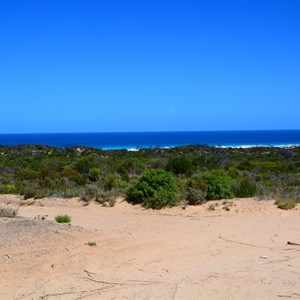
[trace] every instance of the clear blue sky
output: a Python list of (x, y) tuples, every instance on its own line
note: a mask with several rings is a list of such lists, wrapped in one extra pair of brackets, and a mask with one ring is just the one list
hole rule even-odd
[(0, 133), (148, 131), (276, 129), (300, 129), (300, 1), (284, 0), (181, 0), (137, 0), (133, 1), (99, 0), (45, 0), (33, 1), (0, 0), (0, 98), (1, 104)]

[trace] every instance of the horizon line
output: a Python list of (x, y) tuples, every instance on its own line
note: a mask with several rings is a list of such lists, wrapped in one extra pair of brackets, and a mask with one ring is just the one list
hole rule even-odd
[(87, 131), (81, 132), (24, 132), (4, 133), (0, 133), (0, 135), (25, 135), (56, 134), (108, 134), (137, 133), (178, 133), (205, 132), (240, 132), (261, 131), (299, 131), (300, 129), (222, 129), (220, 130), (173, 130), (167, 131), (169, 130), (157, 131), (103, 131), (85, 132)]

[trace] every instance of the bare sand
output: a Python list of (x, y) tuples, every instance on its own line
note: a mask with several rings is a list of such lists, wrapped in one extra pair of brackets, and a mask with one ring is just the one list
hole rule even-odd
[[(103, 207), (95, 202), (85, 206), (77, 199), (60, 199), (56, 198), (24, 201), (21, 197), (10, 195), (1, 195), (0, 205), (19, 206), (20, 202), (30, 204), (20, 206), (17, 219), (0, 218), (0, 299), (269, 299), (300, 298), (300, 245), (287, 245), (288, 241), (300, 243), (300, 205), (295, 209), (288, 211), (280, 210), (274, 205), (274, 201), (259, 201), (255, 199), (234, 199), (229, 211), (223, 209), (222, 200), (213, 212), (207, 209), (214, 201), (201, 206), (193, 207), (165, 209), (158, 211), (146, 210), (139, 206), (130, 205), (120, 199), (115, 207)], [(55, 223), (54, 218), (57, 214), (67, 214), (73, 217), (71, 225)], [(96, 242), (97, 246), (87, 246), (86, 242)]]

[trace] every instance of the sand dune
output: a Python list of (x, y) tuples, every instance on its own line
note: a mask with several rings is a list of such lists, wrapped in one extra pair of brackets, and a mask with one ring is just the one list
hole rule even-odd
[[(223, 204), (221, 200), (212, 212), (208, 208), (213, 202), (196, 207), (164, 209), (159, 211), (146, 210), (138, 206), (133, 206), (119, 200), (115, 207), (103, 207), (95, 203), (85, 206), (77, 199), (53, 199), (27, 200), (28, 205), (19, 206), (18, 218), (10, 219), (0, 218), (0, 299), (263, 299), (300, 298), (300, 245), (286, 245), (288, 241), (300, 243), (300, 207), (289, 211), (278, 210), (273, 201), (260, 201), (253, 199), (234, 199), (231, 203)], [(19, 196), (3, 195), (0, 199), (1, 205), (18, 206), (22, 201)], [(73, 217), (71, 225), (55, 223), (54, 218), (57, 214), (68, 214)], [(86, 242), (96, 242), (98, 246), (87, 246)], [(223, 209), (227, 204), (229, 211)]]

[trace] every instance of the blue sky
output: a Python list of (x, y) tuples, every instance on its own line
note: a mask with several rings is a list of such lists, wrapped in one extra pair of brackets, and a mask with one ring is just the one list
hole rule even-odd
[(148, 131), (277, 129), (300, 129), (300, 0), (200, 0), (196, 1), (156, 0), (124, 1), (110, 0), (46, 0), (32, 1), (0, 0), (0, 100), (1, 106), (0, 133)]

